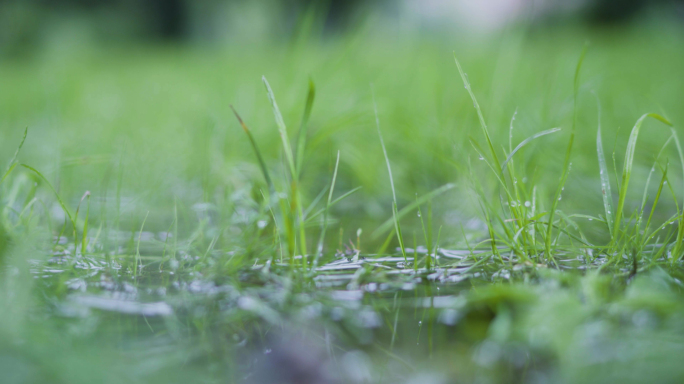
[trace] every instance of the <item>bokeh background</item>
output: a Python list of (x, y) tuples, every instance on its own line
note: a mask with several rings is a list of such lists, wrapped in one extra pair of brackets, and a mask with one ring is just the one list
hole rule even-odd
[[(362, 227), (371, 244), (378, 241), (368, 234), (391, 215), (391, 192), (373, 115), (372, 83), (401, 206), (441, 185), (454, 181), (458, 187), (436, 200), (436, 220), (445, 227), (443, 243), (463, 246), (461, 226), (474, 233), (484, 229), (471, 193), (473, 174), (486, 187), (495, 185), (467, 139), (482, 140), (475, 112), (454, 65), (454, 51), (465, 68), (499, 148), (508, 146), (509, 121), (517, 109), (512, 145), (541, 130), (561, 126), (562, 132), (539, 140), (518, 155), (527, 186), (538, 185), (539, 201), (548, 200), (558, 176), (572, 118), (572, 81), (575, 64), (585, 42), (592, 44), (582, 73), (578, 133), (572, 171), (560, 208), (577, 214), (602, 210), (596, 155), (597, 96), (601, 103), (605, 152), (616, 151), (615, 165), (619, 170), (629, 130), (641, 113), (660, 112), (678, 125), (684, 120), (684, 1), (602, 0), (571, 1), (549, 0), (306, 1), (62, 0), (2, 0), (0, 12), (0, 158), (9, 161), (26, 127), (30, 130), (20, 159), (42, 171), (72, 208), (87, 189), (91, 191), (95, 226), (120, 206), (118, 224), (124, 229), (136, 229), (149, 211), (146, 229), (162, 232), (170, 224), (176, 204), (189, 231), (203, 210), (223, 219), (239, 217), (241, 204), (263, 186), (253, 153), (229, 106), (233, 105), (252, 129), (274, 174), (284, 174), (280, 141), (261, 78), (269, 79), (293, 137), (300, 124), (309, 78), (316, 84), (316, 99), (311, 119), (303, 184), (306, 201), (312, 201), (330, 180), (336, 151), (342, 151), (338, 191), (364, 188), (335, 208), (335, 215), (351, 238)], [(642, 182), (669, 133), (652, 125), (638, 143), (636, 174)], [(671, 182), (678, 182), (676, 154), (670, 147), (664, 155), (672, 160)], [(16, 188), (29, 189), (40, 180), (27, 172)], [(55, 223), (62, 221), (57, 204), (44, 208), (54, 211)], [(673, 208), (662, 202), (663, 218)], [(598, 225), (592, 236), (606, 236)], [(632, 203), (638, 204), (642, 195), (636, 191)], [(635, 191), (643, 190), (643, 183), (634, 183)]]

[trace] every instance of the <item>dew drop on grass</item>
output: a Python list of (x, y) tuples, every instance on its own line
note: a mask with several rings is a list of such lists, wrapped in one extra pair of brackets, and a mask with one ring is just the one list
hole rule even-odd
[(419, 210), (417, 213), (418, 218), (419, 217), (421, 217), (421, 213)]
[(479, 157), (479, 160), (484, 160), (484, 158), (481, 154)]
[(531, 202), (529, 201), (527, 201), (524, 203), (525, 207), (529, 207), (531, 206)]

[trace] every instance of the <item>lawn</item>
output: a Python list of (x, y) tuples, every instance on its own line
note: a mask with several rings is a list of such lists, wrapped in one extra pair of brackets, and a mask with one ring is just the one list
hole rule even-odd
[(646, 19), (627, 27), (603, 28), (576, 25), (514, 26), (486, 38), (461, 32), (421, 32), (372, 23), (345, 34), (233, 41), (218, 48), (199, 45), (53, 45), (26, 56), (0, 59), (0, 164), (8, 164), (0, 185), (2, 231), (0, 241), (0, 383), (221, 383), (226, 382), (281, 383), (526, 383), (681, 382), (684, 378), (684, 287), (683, 164), (681, 124), (684, 119), (684, 43), (681, 25)]

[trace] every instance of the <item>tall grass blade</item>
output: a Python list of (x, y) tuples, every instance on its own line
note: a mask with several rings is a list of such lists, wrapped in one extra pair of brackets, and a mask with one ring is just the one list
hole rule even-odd
[(286, 126), (278, 106), (273, 92), (265, 76), (262, 76), (262, 80), (266, 88), (269, 100), (271, 104), (273, 112), (282, 142), (285, 155), (290, 171), (292, 178), (295, 178), (297, 174), (293, 154), (288, 135)]
[(602, 142), (601, 127), (601, 108), (599, 100), (597, 96), (598, 114), (598, 126), (596, 144), (597, 142), (597, 153), (600, 171), (600, 177), (603, 203), (606, 221), (610, 235), (613, 236), (613, 218), (612, 213), (614, 212), (613, 207), (614, 206), (611, 189), (609, 172), (607, 166)]
[[(682, 256), (682, 250), (684, 239), (684, 210), (679, 219), (679, 223), (677, 235), (675, 242), (675, 246), (673, 252), (675, 260), (679, 260)], [(680, 161), (681, 169), (684, 174), (684, 153), (677, 134), (675, 129), (672, 127), (671, 129), (672, 133), (678, 153)], [(684, 206), (684, 201), (682, 205)]]
[(308, 123), (315, 97), (315, 86), (313, 81), (309, 79), (308, 93), (304, 112), (297, 137), (296, 160), (297, 179), (301, 175), (308, 128)]
[(6, 171), (0, 180), (1, 185), (4, 181), (12, 171), (17, 165), (17, 164), (16, 160), (21, 149), (22, 148), (27, 136), (28, 128), (26, 126), (24, 134), (21, 141), (14, 154), (10, 162), (9, 163)]
[[(83, 234), (82, 248), (81, 253), (84, 254), (85, 252), (85, 242), (86, 242), (85, 238), (87, 235), (87, 224), (89, 212), (90, 191), (86, 191), (80, 200), (74, 215), (75, 220), (78, 220), (79, 213), (80, 207), (84, 200), (88, 199), (88, 208), (84, 225)], [(77, 230), (75, 225), (73, 230), (74, 242), (74, 246), (77, 250)]]
[(468, 75), (464, 73), (454, 51), (454, 59), (460, 75), (464, 84), (465, 88), (468, 92), (478, 115), (479, 122), (482, 130), (484, 134), (492, 156), (494, 161), (498, 166), (499, 161), (491, 139), (479, 104), (472, 90), (467, 76)]
[(611, 245), (615, 245), (615, 242), (618, 236), (618, 231), (620, 230), (626, 197), (633, 166), (634, 156), (637, 141), (640, 130), (644, 120), (649, 117), (660, 121), (669, 126), (673, 126), (667, 119), (657, 114), (649, 113), (641, 116), (637, 121), (631, 132), (629, 139), (625, 156), (619, 193), (619, 198), (616, 210), (615, 221)]
[(253, 150), (256, 156), (260, 166), (262, 174), (268, 186), (271, 193), (275, 192), (275, 188), (273, 183), (271, 179), (265, 162), (263, 158), (256, 142), (250, 130), (241, 118), (237, 112), (232, 105), (230, 107), (234, 113), (237, 119), (247, 136), (249, 140)]
[[(286, 159), (289, 166), (291, 181), (292, 201), (290, 206), (293, 213), (293, 220), (295, 212), (298, 216), (299, 222), (300, 247), (303, 258), (303, 263), (305, 266), (307, 253), (306, 244), (306, 240), (304, 226), (304, 217), (300, 194), (298, 187), (298, 174), (286, 126), (278, 106), (273, 92), (265, 76), (262, 76), (262, 80), (266, 88), (269, 100), (271, 104), (273, 112), (280, 135)], [(290, 242), (296, 242), (296, 239), (291, 239)]]
[(580, 55), (575, 71), (573, 91), (573, 115), (572, 128), (568, 145), (566, 152), (562, 174), (553, 199), (549, 213), (545, 243), (545, 254), (547, 259), (553, 260), (553, 257), (551, 253), (551, 245), (553, 236), (554, 218), (557, 206), (569, 172), (570, 164), (570, 159), (576, 130), (577, 120), (577, 101), (579, 90), (579, 78), (582, 65), (588, 48), (586, 43)]
[(328, 221), (328, 213), (331, 203), (335, 185), (338, 171), (340, 156), (340, 152), (338, 149), (337, 157), (328, 196), (326, 203), (321, 231), (314, 259), (314, 269), (316, 268), (319, 259), (322, 253), (323, 249), (324, 241), (327, 229)]
[(502, 174), (505, 170), (506, 166), (516, 153), (526, 145), (533, 140), (543, 136), (548, 135), (559, 131), (562, 129), (557, 127), (540, 132), (533, 135), (524, 140), (511, 152), (503, 163), (501, 167)]
[(376, 124), (376, 126), (379, 137), (386, 163), (388, 171), (393, 199), (392, 211), (393, 217), (393, 221), (398, 240), (400, 244), (401, 251), (404, 259), (407, 259), (403, 238), (399, 223), (396, 194), (392, 174), (391, 167), (385, 144), (383, 138), (380, 127), (379, 117), (373, 89), (371, 86)]

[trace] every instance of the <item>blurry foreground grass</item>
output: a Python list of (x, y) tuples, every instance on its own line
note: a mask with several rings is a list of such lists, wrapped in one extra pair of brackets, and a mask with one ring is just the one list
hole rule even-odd
[[(684, 92), (684, 53), (680, 30), (666, 25), (642, 25), (623, 30), (510, 30), (499, 39), (469, 42), (458, 36), (405, 36), (401, 39), (368, 30), (323, 43), (316, 40), (232, 47), (224, 51), (185, 47), (55, 51), (33, 60), (0, 62), (0, 127), (6, 139), (0, 144), (11, 172), (0, 186), (6, 248), (1, 257), (0, 370), (7, 383), (176, 382), (531, 382), (681, 382), (684, 372), (678, 358), (684, 348), (684, 317), (681, 263), (683, 248), (682, 159), (678, 138)], [(29, 134), (16, 161), (10, 160), (27, 126)], [(581, 67), (577, 62), (586, 39), (593, 44)], [(228, 106), (232, 105), (245, 123), (244, 130)]]

